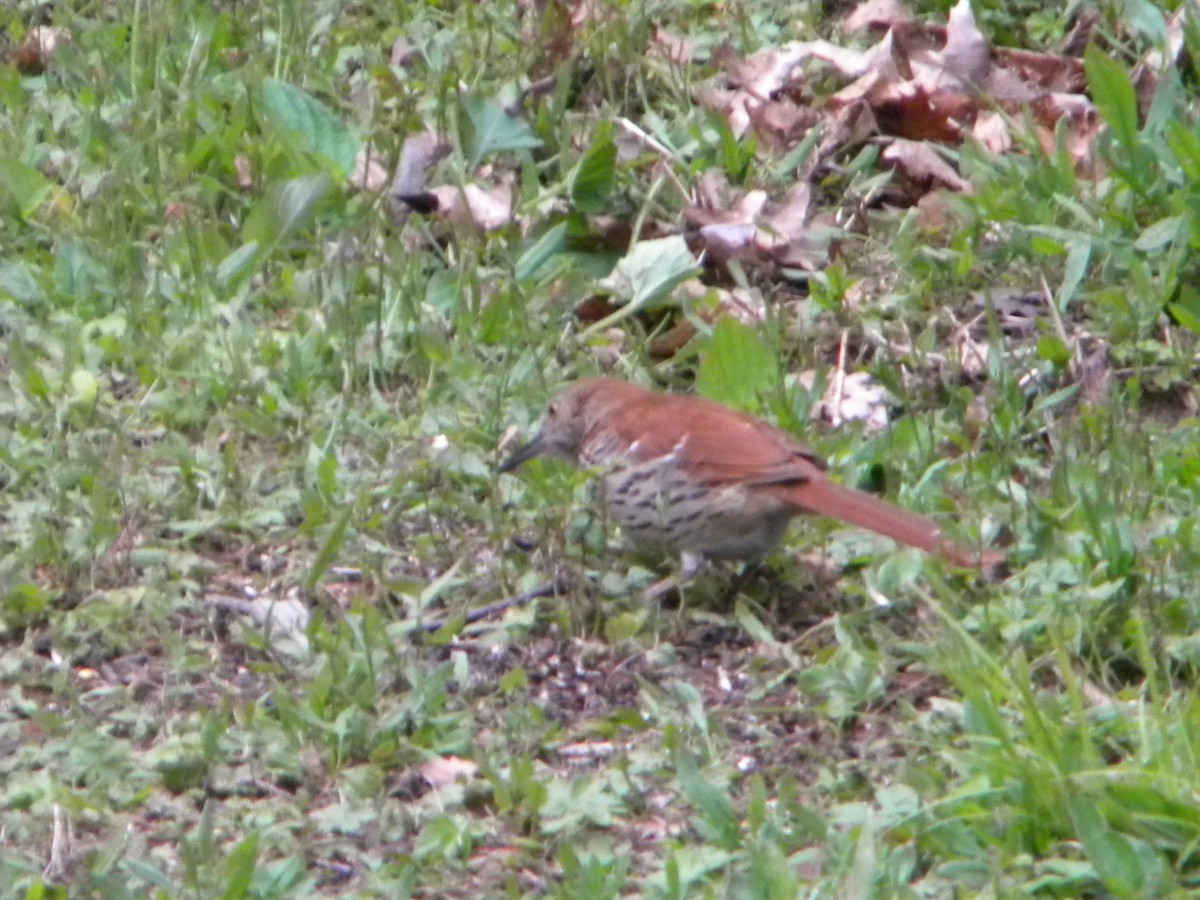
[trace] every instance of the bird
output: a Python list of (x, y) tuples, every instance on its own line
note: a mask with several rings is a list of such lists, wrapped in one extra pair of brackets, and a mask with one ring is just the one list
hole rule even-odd
[(838, 484), (828, 476), (826, 462), (792, 435), (754, 416), (700, 397), (662, 393), (613, 378), (587, 378), (570, 383), (549, 402), (536, 435), (513, 451), (498, 469), (508, 473), (535, 456), (559, 457), (581, 468), (599, 470), (605, 505), (626, 536), (637, 548), (657, 549), (681, 555), (685, 577), (689, 577), (711, 560), (758, 560), (780, 544), (792, 519), (803, 514), (819, 514), (855, 525), (932, 554), (961, 567), (991, 568), (1001, 560), (999, 553), (979, 553), (946, 537), (937, 522), (868, 493)]

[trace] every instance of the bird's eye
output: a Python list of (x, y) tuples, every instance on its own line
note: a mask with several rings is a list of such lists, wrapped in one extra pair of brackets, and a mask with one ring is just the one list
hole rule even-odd
[(551, 418), (557, 414), (557, 403), (550, 403), (547, 409), (547, 413)]

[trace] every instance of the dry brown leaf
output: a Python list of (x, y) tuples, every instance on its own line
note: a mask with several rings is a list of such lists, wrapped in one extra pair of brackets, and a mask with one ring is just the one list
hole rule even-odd
[[(730, 290), (708, 287), (696, 280), (685, 284), (679, 289), (685, 294), (690, 295), (699, 308), (694, 315), (702, 321), (711, 324), (727, 313), (747, 325), (759, 326), (764, 322), (766, 317), (766, 304), (760, 290), (747, 288), (737, 288)], [(667, 359), (677, 354), (700, 332), (692, 318), (679, 314), (670, 328), (654, 337), (648, 348), (651, 357), (657, 359)]]
[(1092, 34), (1102, 17), (1101, 10), (1093, 8), (1085, 8), (1078, 13), (1074, 24), (1061, 43), (1059, 50), (1064, 57), (1081, 57), (1092, 40)]
[(899, 138), (893, 140), (882, 152), (882, 159), (892, 163), (911, 180), (928, 189), (937, 186), (945, 187), (959, 192), (970, 193), (972, 187), (930, 144)]
[(826, 247), (817, 248), (804, 240), (813, 205), (812, 190), (808, 182), (798, 182), (777, 201), (768, 204), (768, 195), (762, 191), (749, 191), (725, 210), (694, 206), (684, 210), (684, 217), (689, 226), (698, 229), (704, 254), (722, 265), (733, 259), (748, 259), (760, 262), (777, 262), (795, 255), (791, 251), (798, 247), (803, 253), (802, 258), (810, 262), (814, 257), (811, 252), (818, 248), (821, 254)]
[(802, 238), (810, 222), (814, 205), (813, 190), (807, 182), (798, 182), (790, 188), (780, 200), (770, 205), (763, 216), (759, 217), (760, 230), (756, 240), (757, 245), (765, 252), (773, 252)]
[(923, 231), (933, 234), (944, 235), (952, 231), (956, 222), (948, 202), (948, 191), (938, 189), (923, 194), (917, 202), (918, 216), (918, 224)]
[(254, 182), (251, 164), (248, 156), (239, 152), (234, 159), (234, 165), (235, 175), (238, 187), (242, 190), (249, 190), (253, 188)]
[(818, 147), (817, 158), (825, 159), (841, 148), (858, 146), (880, 132), (880, 128), (867, 101), (859, 99), (835, 110), (831, 120), (827, 123), (825, 131)]
[[(894, 31), (888, 31), (882, 39), (865, 53), (865, 65), (856, 81), (835, 93), (831, 99), (836, 105), (847, 104), (866, 98), (903, 79), (896, 61)], [(843, 74), (851, 74), (843, 70)]]
[(647, 349), (650, 355), (650, 359), (670, 359), (686, 346), (700, 331), (690, 319), (681, 318), (668, 329), (660, 334), (655, 336)]
[(1062, 118), (1067, 120), (1067, 148), (1079, 174), (1094, 179), (1101, 177), (1104, 171), (1103, 166), (1095, 151), (1095, 139), (1103, 127), (1103, 123), (1089, 98), (1076, 94), (1047, 93), (1030, 105), (1038, 128), (1038, 136), (1044, 151), (1049, 155), (1055, 153), (1055, 127)]
[(753, 222), (719, 222), (701, 226), (698, 231), (703, 242), (703, 250), (706, 256), (721, 264), (746, 256), (754, 244), (758, 229)]
[(766, 319), (766, 302), (760, 290), (753, 288), (738, 287), (731, 290), (717, 289), (718, 298), (717, 309), (713, 321), (725, 314), (731, 315), (746, 325), (761, 325)]
[(478, 768), (475, 763), (455, 756), (448, 756), (435, 758), (424, 763), (419, 767), (419, 772), (433, 788), (437, 789), (451, 785), (461, 780), (469, 780), (475, 776)]
[(954, 361), (961, 373), (968, 378), (974, 379), (986, 373), (988, 369), (989, 351), (989, 343), (985, 340), (977, 340), (971, 335), (969, 327), (959, 327), (952, 333), (950, 343), (954, 351)]
[(832, 65), (841, 72), (855, 78), (890, 64), (890, 51), (886, 43), (866, 51), (841, 47), (824, 40), (808, 42), (791, 42), (778, 48), (768, 48), (743, 59), (736, 58), (727, 47), (714, 55), (728, 75), (699, 88), (698, 100), (725, 115), (734, 133), (740, 136), (753, 124), (758, 132), (778, 146), (796, 140), (819, 120), (816, 114), (784, 92), (795, 94), (793, 76), (802, 63), (809, 59), (820, 59)]
[(969, 124), (977, 109), (978, 103), (966, 94), (953, 91), (931, 92), (912, 81), (892, 85), (871, 97), (869, 101), (876, 120), (882, 133), (915, 140), (929, 140), (944, 143), (956, 143), (960, 141), (964, 124)]
[(435, 163), (449, 153), (450, 145), (431, 130), (409, 135), (403, 143), (392, 187), (392, 193), (396, 197), (408, 194), (418, 194), (426, 189), (429, 171)]
[[(685, 209), (683, 214), (686, 223), (692, 227), (701, 228), (720, 225), (750, 225), (765, 207), (768, 197), (764, 190), (752, 190), (743, 195), (734, 203), (725, 208), (721, 208), (710, 202), (704, 206), (695, 205)], [(718, 194), (714, 199), (719, 202), (725, 198)], [(716, 186), (711, 180), (707, 188), (711, 189)]]
[(1008, 70), (1027, 84), (1047, 91), (1077, 93), (1084, 91), (1087, 85), (1081, 60), (1069, 56), (1043, 53), (1023, 49), (998, 47), (994, 49), (995, 65)]
[(485, 187), (472, 183), (461, 185), (442, 185), (422, 193), (398, 195), (397, 199), (409, 206), (412, 210), (425, 214), (436, 214), (455, 228), (476, 228), (484, 232), (492, 231), (511, 223), (514, 218), (513, 195), (511, 187), (507, 185), (496, 185)]
[(1025, 81), (1017, 71), (996, 66), (990, 71), (985, 81), (983, 93), (997, 103), (1015, 113), (1020, 111), (1024, 105), (1032, 103), (1045, 93), (1042, 89)]
[(751, 126), (767, 148), (782, 153), (794, 147), (811, 129), (822, 121), (823, 115), (811, 107), (798, 105), (788, 98), (784, 98), (777, 101), (769, 101), (756, 108), (748, 108)]
[(393, 44), (389, 52), (389, 63), (393, 66), (401, 68), (411, 68), (419, 58), (419, 52), (403, 37), (399, 37)]
[(68, 33), (63, 29), (41, 25), (29, 29), (22, 43), (13, 54), (14, 63), (19, 72), (24, 75), (37, 75), (43, 72), (59, 47), (69, 39)]
[(695, 204), (696, 208), (717, 209), (723, 209), (729, 206), (729, 186), (728, 179), (723, 170), (715, 168), (706, 168), (697, 181), (695, 189)]
[(949, 12), (945, 45), (942, 51), (942, 61), (944, 74), (955, 80), (962, 86), (969, 88), (981, 85), (990, 67), (990, 53), (987, 40), (977, 26), (969, 0), (960, 0)]
[[(824, 395), (817, 405), (817, 413), (823, 419), (836, 426), (848, 421), (863, 421), (868, 431), (881, 431), (888, 425), (891, 397), (886, 388), (869, 373), (861, 372), (842, 373), (837, 369), (826, 374), (827, 385)], [(811, 392), (817, 381), (816, 370), (807, 370), (798, 375), (799, 382)]]
[(679, 65), (686, 65), (692, 61), (694, 54), (694, 44), (689, 38), (656, 26), (653, 33), (653, 38), (657, 54), (669, 62)]
[(988, 150), (995, 153), (1004, 153), (1012, 149), (1013, 141), (1004, 116), (997, 112), (990, 110), (983, 110), (977, 117), (972, 129), (973, 136)]
[(804, 42), (791, 42), (779, 48), (768, 48), (755, 53), (736, 64), (729, 75), (739, 89), (757, 100), (767, 100), (787, 82), (798, 65), (809, 56), (809, 45)]
[(727, 75), (704, 85), (697, 91), (697, 100), (724, 115), (735, 135), (740, 137), (747, 133), (754, 117), (763, 104), (771, 102), (775, 94), (783, 87), (805, 55), (800, 42), (794, 42), (778, 49), (770, 48), (743, 59), (736, 58), (728, 48), (721, 48), (714, 56), (721, 64)]
[(349, 185), (356, 190), (374, 194), (382, 193), (389, 185), (389, 174), (386, 164), (386, 157), (374, 146), (361, 147), (355, 157), (353, 170), (349, 179)]
[(843, 23), (842, 30), (849, 33), (865, 29), (890, 29), (911, 23), (912, 19), (899, 0), (868, 0), (853, 10)]
[(801, 60), (810, 57), (821, 60), (831, 65), (839, 72), (852, 78), (858, 78), (870, 73), (889, 75), (896, 73), (892, 49), (892, 35), (890, 31), (881, 41), (864, 51), (851, 48), (844, 48), (822, 39), (798, 45), (802, 53)]

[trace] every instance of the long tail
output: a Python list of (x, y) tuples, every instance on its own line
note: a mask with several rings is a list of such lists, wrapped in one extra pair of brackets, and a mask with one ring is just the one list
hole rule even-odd
[(1002, 559), (1001, 554), (975, 552), (945, 537), (935, 520), (909, 511), (869, 494), (821, 478), (805, 482), (792, 488), (788, 496), (795, 505), (806, 511), (827, 516), (862, 527), (901, 543), (938, 555), (959, 566), (977, 568), (990, 568)]

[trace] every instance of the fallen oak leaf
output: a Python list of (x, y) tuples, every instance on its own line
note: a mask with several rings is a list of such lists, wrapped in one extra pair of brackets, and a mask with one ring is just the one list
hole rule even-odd
[(971, 183), (962, 178), (958, 173), (938, 152), (933, 145), (901, 138), (894, 138), (882, 153), (882, 159), (891, 163), (911, 180), (926, 188), (934, 186), (943, 186), (962, 193), (970, 193), (972, 189)]
[(444, 219), (453, 227), (461, 228), (472, 227), (484, 232), (494, 231), (514, 221), (513, 193), (511, 187), (504, 185), (482, 187), (474, 183), (468, 183), (461, 186), (451, 185), (439, 186), (418, 194), (396, 194), (395, 198), (417, 212), (427, 215), (436, 214)]
[(474, 762), (454, 756), (448, 756), (431, 759), (420, 765), (418, 770), (433, 789), (439, 789), (456, 783), (461, 780), (465, 781), (475, 777), (479, 768)]
[(899, 0), (870, 0), (857, 6), (847, 17), (842, 24), (842, 30), (847, 33), (868, 29), (890, 29), (911, 24), (913, 20)]
[(956, 82), (956, 86), (974, 89), (982, 84), (991, 66), (990, 51), (987, 40), (977, 26), (969, 0), (960, 0), (949, 12), (946, 34), (946, 41), (941, 54), (943, 74)]

